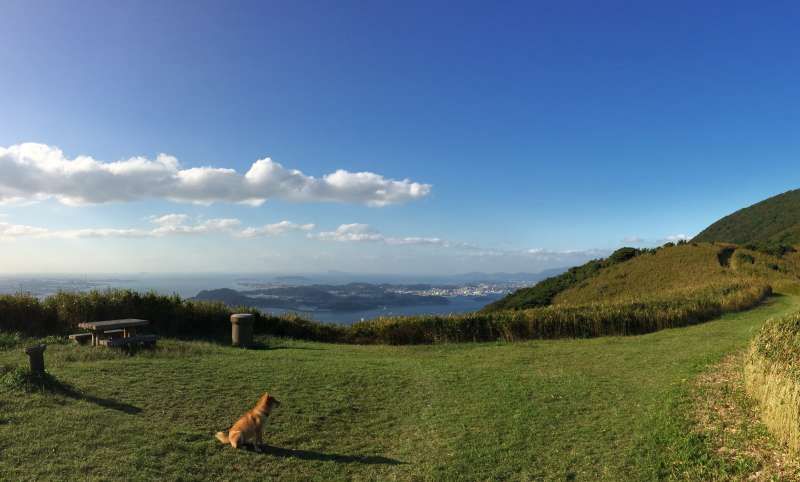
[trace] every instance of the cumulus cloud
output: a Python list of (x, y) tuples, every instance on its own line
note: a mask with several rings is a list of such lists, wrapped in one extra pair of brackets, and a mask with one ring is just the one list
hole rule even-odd
[(275, 236), (298, 231), (310, 231), (314, 229), (315, 225), (313, 224), (300, 224), (285, 220), (280, 222), (272, 224), (268, 224), (258, 228), (252, 227), (242, 230), (238, 235), (239, 237), (248, 238), (263, 236)]
[(379, 207), (419, 199), (429, 194), (431, 185), (411, 181), (388, 179), (376, 173), (339, 170), (321, 177), (309, 176), (298, 170), (288, 168), (268, 158), (255, 161), (246, 173), (241, 174), (232, 169), (213, 167), (183, 168), (175, 157), (161, 153), (154, 159), (138, 157), (112, 162), (99, 161), (89, 156), (79, 156), (69, 160), (59, 148), (43, 144), (23, 143), (0, 149), (0, 203), (33, 202), (53, 198), (65, 204), (72, 205), (135, 201), (145, 199), (165, 199), (174, 201), (207, 204), (218, 202), (244, 203), (257, 206), (272, 198), (295, 202), (333, 202), (363, 204)]

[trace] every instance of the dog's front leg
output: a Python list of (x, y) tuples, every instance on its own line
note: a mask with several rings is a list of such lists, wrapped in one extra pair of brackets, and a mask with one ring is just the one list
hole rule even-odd
[(263, 437), (263, 428), (260, 428), (256, 430), (256, 442), (255, 446), (257, 451), (260, 452), (262, 451)]

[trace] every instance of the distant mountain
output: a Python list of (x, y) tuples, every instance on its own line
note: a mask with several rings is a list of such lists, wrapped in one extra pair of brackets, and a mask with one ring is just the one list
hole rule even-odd
[[(271, 277), (272, 281), (291, 285), (316, 284), (338, 285), (356, 282), (378, 284), (390, 283), (407, 285), (421, 283), (435, 285), (446, 285), (476, 283), (524, 283), (531, 284), (546, 278), (566, 271), (568, 267), (561, 267), (538, 272), (516, 272), (512, 273), (502, 272), (470, 272), (447, 275), (375, 274), (351, 273), (339, 271), (329, 271), (325, 273), (296, 275), (289, 274)], [(262, 282), (248, 282), (247, 285), (267, 284)]]
[(285, 286), (241, 291), (226, 289), (203, 290), (193, 299), (207, 301), (219, 301), (231, 306), (240, 306), (266, 308), (276, 308), (301, 311), (325, 310), (330, 311), (357, 311), (388, 307), (393, 307), (448, 304), (449, 300), (442, 296), (420, 295), (398, 291), (395, 286), (364, 283), (352, 283), (344, 285), (319, 285)]
[(772, 244), (795, 245), (800, 244), (800, 189), (790, 191), (774, 196), (748, 207), (739, 210), (717, 221), (698, 234), (693, 240), (697, 242), (725, 242), (739, 244), (755, 244), (768, 245)]
[(310, 278), (304, 276), (290, 275), (285, 276), (277, 276), (273, 279), (277, 282), (280, 282), (288, 284), (304, 284), (313, 282)]

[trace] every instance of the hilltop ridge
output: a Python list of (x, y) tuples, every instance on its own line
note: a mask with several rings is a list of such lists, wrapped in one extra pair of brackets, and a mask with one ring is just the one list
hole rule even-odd
[(621, 248), (607, 258), (593, 260), (583, 265), (571, 268), (565, 273), (548, 278), (531, 287), (521, 289), (485, 307), (484, 311), (516, 310), (555, 305), (584, 304), (646, 299), (682, 290), (702, 289), (716, 284), (750, 280), (783, 286), (787, 283), (800, 284), (800, 256), (793, 246), (800, 245), (800, 189), (785, 192), (739, 210), (711, 224), (690, 242), (668, 243), (663, 246), (649, 249)]
[(800, 244), (800, 188), (782, 193), (736, 211), (720, 219), (709, 226), (696, 236), (692, 241), (701, 242), (727, 242), (741, 245), (748, 244), (771, 245), (793, 245)]

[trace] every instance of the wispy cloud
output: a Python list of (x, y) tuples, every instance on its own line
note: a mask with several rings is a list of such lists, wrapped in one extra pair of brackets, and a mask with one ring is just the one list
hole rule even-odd
[(311, 234), (309, 234), (309, 238), (327, 241), (348, 242), (381, 242), (385, 240), (384, 235), (367, 224), (355, 223), (350, 224), (343, 224), (333, 231), (327, 231)]
[(550, 250), (538, 248), (520, 249), (505, 249), (489, 248), (465, 242), (449, 240), (436, 237), (410, 236), (389, 236), (366, 224), (360, 223), (343, 224), (331, 231), (312, 232), (316, 225), (309, 223), (303, 224), (286, 220), (257, 227), (242, 227), (241, 220), (230, 218), (204, 219), (194, 219), (184, 214), (167, 214), (147, 218), (152, 226), (148, 228), (96, 228), (59, 230), (0, 222), (0, 242), (22, 238), (49, 239), (121, 238), (161, 238), (171, 236), (226, 234), (235, 238), (246, 238), (269, 237), (305, 232), (307, 238), (324, 242), (353, 243), (369, 243), (395, 247), (416, 246), (422, 248), (441, 249), (467, 263), (481, 259), (501, 260), (510, 263), (543, 263), (555, 266), (570, 266), (609, 254), (608, 250)]
[(692, 238), (691, 237), (691, 236), (684, 234), (673, 234), (675, 235), (670, 235), (665, 238), (665, 240), (670, 242), (687, 241)]
[(112, 162), (99, 161), (89, 156), (79, 156), (69, 160), (59, 148), (43, 144), (25, 143), (0, 149), (0, 202), (33, 202), (53, 198), (65, 204), (72, 205), (135, 201), (145, 199), (159, 199), (206, 204), (217, 202), (243, 203), (257, 206), (272, 198), (295, 202), (333, 202), (363, 204), (377, 207), (407, 202), (425, 197), (431, 191), (431, 185), (412, 181), (408, 179), (394, 180), (372, 172), (351, 172), (341, 169), (318, 178), (284, 166), (268, 158), (255, 161), (246, 173), (241, 174), (232, 169), (213, 167), (182, 168), (177, 158), (161, 153), (154, 159), (138, 157)]
[(0, 240), (4, 240), (15, 239), (21, 237), (40, 236), (47, 233), (47, 229), (24, 225), (16, 225), (5, 222), (0, 222)]
[(268, 224), (258, 228), (252, 227), (247, 228), (241, 231), (237, 236), (244, 238), (252, 238), (262, 236), (277, 236), (291, 232), (306, 231), (314, 230), (315, 224), (300, 224), (285, 220), (280, 222), (272, 224)]
[(10, 240), (21, 238), (68, 239), (93, 238), (154, 238), (175, 235), (191, 235), (215, 233), (232, 233), (241, 224), (239, 220), (226, 218), (202, 220), (190, 223), (187, 215), (170, 214), (150, 219), (155, 226), (149, 229), (133, 228), (103, 228), (61, 229), (55, 230), (47, 228), (24, 225), (17, 225), (5, 222), (0, 222), (0, 240)]
[(605, 256), (609, 254), (608, 250), (595, 249), (583, 250), (550, 250), (538, 248), (524, 249), (501, 249), (487, 248), (466, 242), (447, 240), (436, 237), (426, 237), (410, 236), (406, 237), (386, 236), (378, 230), (366, 224), (353, 223), (340, 225), (336, 230), (308, 234), (309, 238), (326, 241), (341, 242), (360, 242), (378, 243), (395, 246), (412, 245), (445, 248), (455, 252), (459, 255), (471, 258), (510, 258), (524, 260), (533, 260), (546, 262), (578, 263), (589, 259)]
[(432, 237), (390, 237), (386, 236), (377, 230), (366, 224), (356, 223), (350, 224), (342, 224), (335, 230), (309, 234), (309, 238), (327, 241), (346, 242), (379, 242), (391, 245), (426, 245), (447, 246), (451, 243), (441, 239)]

